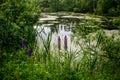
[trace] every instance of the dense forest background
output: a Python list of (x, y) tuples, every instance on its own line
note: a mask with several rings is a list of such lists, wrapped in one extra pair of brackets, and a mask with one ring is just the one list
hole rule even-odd
[(120, 15), (120, 1), (118, 0), (41, 0), (41, 10), (47, 12), (51, 12), (56, 11), (54, 12), (59, 11), (67, 11), (85, 13), (93, 13), (101, 15), (116, 16)]

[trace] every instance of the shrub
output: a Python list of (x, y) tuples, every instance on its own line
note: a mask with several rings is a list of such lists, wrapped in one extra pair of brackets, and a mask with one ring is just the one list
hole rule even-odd
[(0, 49), (2, 50), (11, 51), (16, 50), (20, 48), (21, 48), (21, 43), (22, 39), (26, 39), (28, 44), (33, 43), (35, 39), (35, 32), (33, 28), (33, 25), (37, 22), (40, 15), (40, 10), (38, 4), (36, 0), (20, 0), (22, 1), (16, 0), (5, 0), (7, 1), (3, 1), (0, 6), (0, 34)]
[(79, 8), (73, 8), (74, 13), (75, 12), (79, 12), (80, 11)]
[(117, 18), (112, 21), (113, 25), (113, 27), (115, 27), (119, 29), (120, 29), (120, 17)]

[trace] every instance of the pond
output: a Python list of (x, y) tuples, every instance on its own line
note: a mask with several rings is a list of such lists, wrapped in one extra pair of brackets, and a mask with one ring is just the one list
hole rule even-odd
[[(67, 39), (67, 49), (68, 51), (72, 50), (73, 51), (80, 50), (80, 48), (76, 43), (75, 45), (73, 38), (72, 40), (72, 36), (73, 36), (75, 32), (75, 28), (81, 25), (82, 24), (84, 24), (83, 20), (93, 20), (97, 23), (104, 23), (104, 20), (100, 17), (98, 17), (90, 16), (78, 13), (74, 14), (64, 13), (66, 14), (62, 13), (42, 13), (41, 16), (40, 20), (39, 20), (41, 24), (36, 26), (35, 27), (38, 33), (37, 38), (38, 43), (39, 47), (43, 47), (41, 43), (44, 39), (45, 41), (48, 36), (50, 32), (52, 36), (51, 37), (51, 49), (54, 50), (55, 50), (56, 47), (58, 50), (58, 41), (60, 41), (61, 46), (60, 46), (62, 50), (64, 50), (65, 44), (65, 35)], [(112, 31), (112, 32), (108, 30), (106, 30), (106, 32), (111, 34), (112, 33), (117, 31)], [(96, 25), (93, 25), (93, 27), (96, 27)], [(43, 40), (41, 38), (42, 36)], [(90, 26), (85, 26), (88, 27)]]

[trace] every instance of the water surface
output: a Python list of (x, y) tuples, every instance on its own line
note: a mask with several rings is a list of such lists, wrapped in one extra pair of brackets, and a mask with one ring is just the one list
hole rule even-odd
[[(41, 34), (40, 32), (39, 34), (37, 37), (38, 42), (39, 46), (43, 45), (41, 44), (42, 42), (41, 38), (39, 36), (40, 34), (45, 40), (50, 32), (52, 33), (51, 42), (51, 49), (54, 50), (56, 48), (58, 48), (58, 37), (60, 37), (61, 41), (61, 49), (64, 50), (64, 37), (67, 36), (67, 41), (68, 51), (72, 50), (73, 51), (80, 50), (80, 47), (78, 45), (74, 44), (74, 41), (71, 36), (73, 36), (75, 31), (75, 29), (73, 29), (81, 25), (82, 24), (84, 24), (82, 20), (91, 20), (91, 19), (93, 20), (94, 18), (95, 21), (101, 23), (99, 22), (103, 22), (101, 18), (97, 17), (85, 16), (87, 15), (79, 14), (73, 14), (75, 15), (66, 14), (50, 13), (42, 13), (41, 16), (40, 21), (41, 25), (38, 25), (34, 27), (38, 30), (36, 31), (39, 32), (42, 30)], [(108, 30), (105, 31), (109, 34), (109, 32), (112, 32)], [(94, 26), (96, 26), (95, 24)]]

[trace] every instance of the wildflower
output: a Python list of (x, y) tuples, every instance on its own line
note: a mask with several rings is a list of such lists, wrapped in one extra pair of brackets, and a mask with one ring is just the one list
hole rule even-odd
[(26, 46), (26, 40), (24, 38), (22, 41), (22, 48), (25, 48)]
[(32, 51), (33, 50), (29, 49), (27, 51), (28, 56), (30, 57), (32, 53)]
[(58, 45), (59, 51), (61, 48), (61, 40), (59, 35), (58, 37)]
[(67, 36), (65, 34), (64, 41), (64, 49), (67, 50)]

